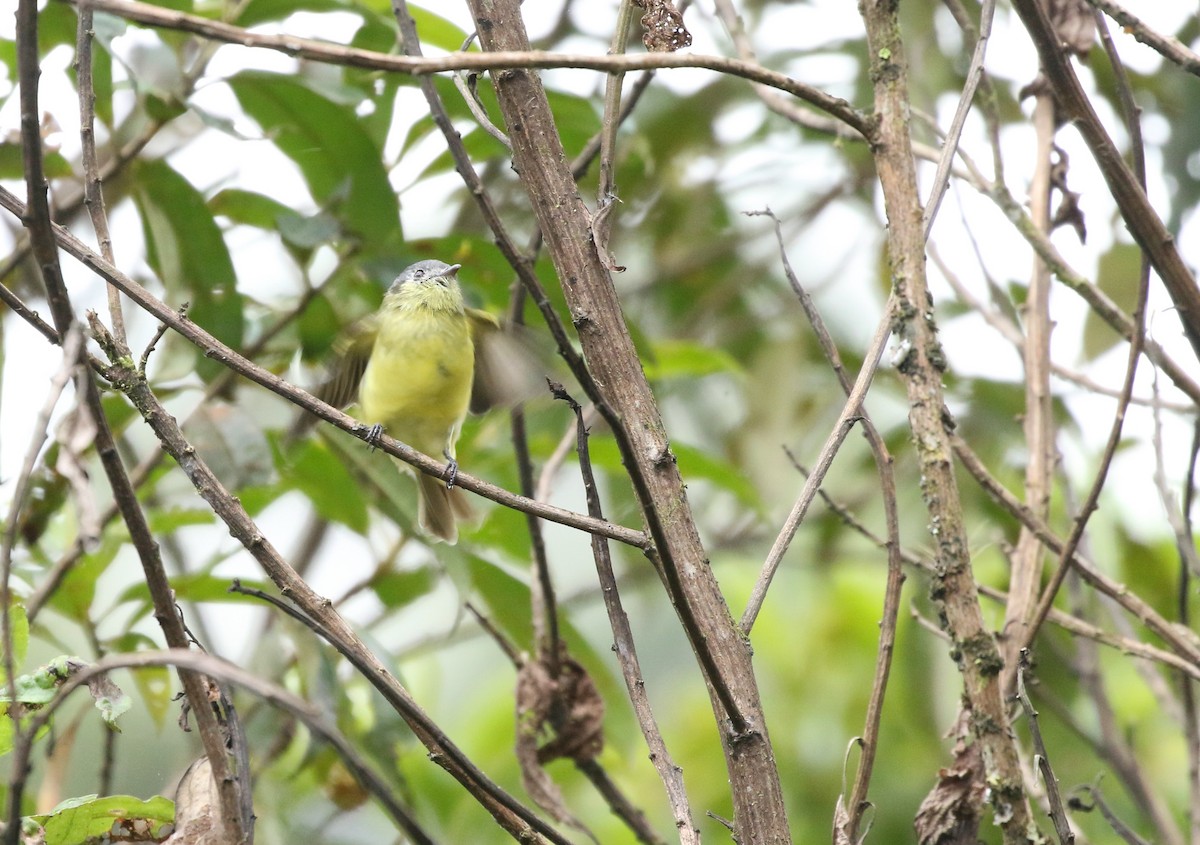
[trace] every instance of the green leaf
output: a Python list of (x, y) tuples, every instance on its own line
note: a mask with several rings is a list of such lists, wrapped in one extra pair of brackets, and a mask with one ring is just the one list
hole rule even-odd
[(338, 205), (338, 215), (348, 229), (369, 244), (377, 244), (399, 237), (399, 207), (382, 160), (382, 153), (362, 127), (354, 111), (317, 93), (303, 83), (281, 75), (256, 72), (243, 72), (228, 80), (242, 107), (299, 167), (315, 199), (323, 206)]
[[(243, 304), (232, 262), (222, 234), (204, 198), (186, 179), (163, 160), (138, 160), (133, 196), (141, 216), (147, 248), (147, 259), (170, 293), (190, 301), (189, 318), (235, 350), (241, 346), (244, 329)], [(197, 352), (197, 371), (207, 380), (224, 370), (221, 365)]]
[(50, 605), (70, 619), (80, 622), (88, 620), (96, 589), (96, 583), (128, 539), (124, 525), (112, 525), (104, 531), (98, 549), (84, 555), (82, 559), (69, 569), (60, 588), (51, 594)]
[(416, 570), (385, 572), (373, 578), (370, 583), (372, 589), (385, 607), (392, 608), (403, 607), (432, 590), (439, 583), (436, 574), (429, 567)]
[[(174, 692), (172, 685), (172, 670), (166, 666), (145, 666), (132, 673), (134, 681), (141, 695), (146, 711), (160, 728), (165, 724), (166, 718), (171, 709)], [(132, 631), (121, 635), (113, 641), (111, 651), (123, 653), (157, 649), (159, 644), (146, 635)]]
[(447, 19), (436, 14), (423, 7), (409, 6), (416, 26), (419, 39), (423, 45), (431, 45), (447, 51), (456, 51), (460, 49), (466, 38), (466, 33), (460, 28)]
[(226, 217), (234, 222), (279, 233), (289, 245), (300, 247), (306, 251), (336, 239), (340, 233), (338, 221), (330, 215), (322, 213), (309, 216), (298, 214), (290, 207), (268, 196), (255, 192), (236, 189), (226, 189), (213, 196), (207, 204), (214, 214)]
[[(1140, 278), (1141, 250), (1136, 245), (1117, 243), (1100, 258), (1097, 276), (1097, 285), (1126, 313), (1132, 313), (1135, 306)], [(1085, 319), (1083, 350), (1087, 360), (1094, 360), (1120, 342), (1122, 338), (1090, 308)]]
[(263, 194), (247, 190), (230, 188), (219, 191), (208, 200), (208, 206), (214, 215), (226, 217), (233, 222), (272, 231), (277, 227), (279, 218), (292, 210), (289, 206)]
[(330, 300), (323, 294), (316, 294), (298, 319), (298, 330), (302, 356), (306, 360), (319, 360), (328, 353), (341, 328), (340, 320)]
[(290, 488), (300, 490), (310, 499), (319, 514), (327, 519), (341, 523), (358, 533), (365, 533), (369, 525), (368, 504), (360, 484), (350, 473), (337, 455), (317, 442), (310, 440), (300, 446), (292, 455), (292, 461), (281, 468), (281, 481)]
[(323, 429), (324, 440), (332, 452), (336, 454), (358, 481), (361, 489), (370, 491), (371, 505), (399, 526), (407, 534), (415, 533), (417, 497), (415, 485), (390, 457), (382, 453), (370, 450), (362, 441), (339, 432), (327, 432)]
[[(224, 576), (218, 576), (205, 572), (173, 576), (169, 581), (178, 600), (200, 603), (247, 603), (260, 604), (258, 599), (229, 591), (233, 580)], [(117, 598), (117, 603), (132, 602), (140, 603), (148, 610), (152, 605), (148, 587), (144, 582), (137, 582), (128, 586)], [(241, 583), (246, 586), (266, 591), (274, 590), (272, 585), (264, 581), (251, 581), (243, 579)]]
[(757, 509), (763, 506), (757, 489), (735, 465), (706, 451), (675, 441), (671, 443), (671, 450), (676, 456), (680, 471), (684, 479), (689, 482), (697, 478), (703, 479), (732, 494), (740, 501), (749, 507)]
[[(23, 178), (24, 172), (24, 163), (20, 143), (0, 143), (0, 178), (11, 179)], [(63, 178), (71, 176), (73, 172), (70, 164), (59, 152), (47, 150), (43, 154), (43, 168), (47, 178)]]
[(735, 359), (722, 349), (687, 340), (667, 340), (653, 343), (645, 366), (647, 377), (653, 380), (684, 377), (692, 378), (721, 373), (742, 373), (741, 367)]
[[(29, 625), (24, 606), (14, 602), (9, 607), (8, 617), (11, 628), (12, 656), (12, 665), (19, 668), (24, 662), (27, 653), (29, 638)], [(6, 683), (7, 679), (2, 660), (0, 663), (0, 683)]]
[(239, 7), (239, 12), (234, 22), (240, 27), (247, 28), (264, 22), (282, 20), (298, 12), (328, 12), (347, 11), (347, 4), (338, 0), (252, 0)]
[(159, 841), (161, 828), (174, 822), (175, 814), (173, 802), (159, 795), (146, 800), (123, 795), (100, 797), (91, 795), (65, 800), (50, 813), (31, 816), (30, 820), (42, 826), (44, 833), (43, 841), (49, 845), (73, 845), (102, 837), (111, 837), (116, 840)]
[(533, 632), (530, 616), (530, 590), (528, 584), (495, 563), (473, 555), (466, 555), (470, 583), (488, 609), (488, 615), (521, 647), (526, 647), (532, 642)]

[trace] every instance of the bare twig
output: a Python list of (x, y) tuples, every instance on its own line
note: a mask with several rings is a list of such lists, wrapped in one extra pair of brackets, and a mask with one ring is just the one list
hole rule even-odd
[[(79, 8), (76, 57), (75, 63), (80, 111), (80, 126), (84, 187), (84, 201), (89, 213), (102, 256), (111, 263), (115, 263), (95, 146), (95, 93), (93, 85), (92, 50), (95, 35), (92, 30), (93, 10), (90, 6), (84, 5)], [(106, 290), (108, 298), (110, 329), (121, 344), (126, 346), (127, 340), (119, 291), (109, 284)]]
[(955, 113), (943, 144), (934, 179), (923, 215), (924, 235), (928, 241), (937, 214), (949, 183), (950, 174), (965, 123), (977, 90), (984, 75), (984, 61), (995, 9), (995, 0), (983, 0), (980, 11), (980, 22), (977, 39), (966, 75), (966, 79)]
[(1185, 71), (1194, 75), (1200, 75), (1200, 56), (1174, 37), (1157, 32), (1113, 0), (1087, 0), (1092, 6), (1110, 16), (1137, 40), (1153, 49), (1165, 58)]
[[(681, 842), (699, 845), (700, 834), (691, 811), (680, 767), (676, 765), (666, 746), (648, 699), (629, 619), (622, 604), (607, 542), (603, 538), (595, 537), (592, 543), (593, 556), (601, 589), (614, 638), (613, 646), (637, 720), (647, 744), (651, 759), (664, 785)], [(560, 385), (552, 385), (552, 392), (568, 404), (575, 416), (576, 448), (589, 512), (593, 517), (602, 518), (602, 511), (598, 490), (592, 470), (587, 442), (588, 428), (583, 409)]]
[[(1126, 586), (1111, 579), (1080, 554), (1076, 553), (1071, 564), (1091, 586), (1110, 598), (1162, 639), (1179, 655), (1193, 664), (1200, 666), (1200, 636), (1168, 621), (1147, 602), (1136, 595)], [(992, 499), (1020, 522), (1034, 531), (1042, 542), (1055, 554), (1060, 554), (1065, 542), (1055, 534), (1046, 523), (1034, 514), (1015, 496), (994, 478), (980, 459), (959, 436), (951, 438), (955, 455), (969, 473)]]
[(872, 133), (868, 119), (842, 99), (756, 64), (726, 57), (699, 54), (660, 52), (606, 56), (547, 53), (527, 50), (474, 53), (455, 53), (440, 57), (396, 56), (287, 35), (274, 35), (254, 32), (221, 22), (128, 0), (86, 0), (94, 9), (153, 26), (190, 32), (212, 40), (277, 51), (292, 56), (333, 64), (421, 75), (454, 70), (498, 70), (572, 67), (609, 72), (688, 67), (701, 68), (735, 76), (780, 90), (825, 111), (863, 137), (868, 139)]
[[(888, 574), (880, 632), (880, 642), (874, 678), (861, 740), (862, 754), (851, 793), (845, 804), (846, 814), (838, 818), (834, 825), (845, 825), (835, 833), (851, 843), (858, 840), (858, 830), (868, 804), (866, 796), (878, 747), (879, 728), (890, 669), (903, 579), (895, 484), (891, 456), (884, 441), (864, 408), (861, 397), (858, 401), (859, 419), (875, 460), (879, 476), (888, 537), (885, 546), (888, 557)], [(847, 411), (859, 386), (851, 383), (836, 347), (820, 313), (808, 292), (796, 276), (786, 252), (780, 220), (768, 209), (764, 214), (772, 219), (785, 273), (818, 340), (820, 346), (848, 399)], [(871, 350), (865, 358), (863, 370), (874, 370), (888, 335), (885, 322), (880, 328)], [(812, 481), (814, 473), (806, 473), (805, 493), (811, 488), (820, 491), (819, 480)], [(884, 308), (885, 315), (891, 315), (892, 301), (890, 297)], [(750, 610), (749, 606), (743, 618), (743, 630), (750, 631), (746, 622)], [(765, 594), (765, 586), (761, 577), (755, 588), (755, 596), (761, 583)]]
[(854, 385), (840, 414), (817, 457), (817, 461), (781, 529), (762, 567), (740, 621), (740, 626), (745, 633), (749, 633), (761, 608), (772, 580), (825, 476), (839, 448), (855, 422), (861, 418), (862, 403), (870, 386), (890, 333), (891, 314), (889, 310), (878, 326)]
[(1069, 845), (1075, 841), (1075, 835), (1068, 822), (1057, 779), (1050, 764), (1048, 753), (1041, 735), (1037, 712), (1032, 703), (1026, 690), (1025, 675), (1029, 667), (1029, 652), (1023, 649), (1020, 664), (1017, 669), (1015, 677), (1017, 696), (1027, 717), (1027, 721), (1033, 743), (1036, 763), (1042, 775), (1050, 807), (1050, 814), (1060, 845)]

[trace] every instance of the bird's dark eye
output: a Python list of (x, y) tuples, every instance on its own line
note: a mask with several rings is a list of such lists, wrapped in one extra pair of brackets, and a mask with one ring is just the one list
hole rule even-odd
[(425, 273), (424, 269), (418, 269), (413, 272), (412, 277), (414, 280), (418, 280), (424, 277)]

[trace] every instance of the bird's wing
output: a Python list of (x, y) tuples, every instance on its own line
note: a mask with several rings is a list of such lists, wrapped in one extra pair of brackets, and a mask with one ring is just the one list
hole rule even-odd
[(356, 401), (359, 384), (371, 355), (378, 332), (378, 320), (374, 315), (359, 321), (349, 328), (334, 346), (335, 358), (328, 379), (316, 390), (315, 395), (332, 406), (343, 409)]
[(468, 308), (467, 313), (475, 349), (475, 371), (469, 408), (472, 413), (479, 414), (495, 406), (512, 405), (531, 398), (545, 389), (543, 357), (529, 338), (511, 328), (503, 328), (496, 317), (485, 311)]

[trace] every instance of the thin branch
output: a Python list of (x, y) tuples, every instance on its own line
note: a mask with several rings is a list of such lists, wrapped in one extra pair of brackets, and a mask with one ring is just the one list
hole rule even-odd
[[(666, 746), (648, 698), (629, 620), (622, 604), (607, 542), (601, 537), (593, 536), (592, 551), (598, 579), (614, 639), (613, 649), (622, 673), (633, 709), (649, 750), (651, 760), (665, 788), (682, 844), (700, 845), (700, 834), (691, 811), (680, 767), (676, 765)], [(602, 509), (588, 449), (588, 427), (583, 409), (560, 385), (551, 385), (554, 395), (568, 404), (576, 419), (576, 448), (589, 514), (596, 518), (602, 518)]]
[[(984, 302), (974, 295), (941, 256), (935, 244), (929, 243), (927, 254), (948, 284), (970, 312), (979, 316), (1021, 354), (1025, 340), (1017, 325), (999, 309)], [(1091, 393), (1111, 398), (1120, 398), (1121, 388), (1113, 388), (1101, 383), (1081, 372), (1071, 369), (1051, 360), (1050, 365), (1052, 374), (1063, 381), (1073, 384)], [(1133, 396), (1130, 400), (1131, 404), (1149, 407), (1159, 407), (1179, 413), (1189, 413), (1194, 410), (1194, 405), (1178, 402), (1165, 402), (1161, 399), (1144, 396)]]
[[(1132, 394), (1137, 368), (1145, 342), (1145, 314), (1149, 293), (1151, 256), (1143, 249), (1137, 298), (1132, 317), (1132, 335), (1128, 351), (1125, 377), (1106, 444), (1092, 485), (1074, 521), (1057, 568), (1043, 592), (1029, 627), (1021, 639), (1026, 648), (1031, 645), (1065, 576), (1072, 555), (1082, 538), (1089, 518), (1096, 509), (1110, 467), (1120, 440), (1127, 411)], [(1130, 83), (1105, 27), (1101, 26), (1101, 32), (1117, 82), (1118, 95), (1131, 143), (1133, 162), (1133, 174), (1144, 191), (1146, 179), (1144, 147), (1137, 107), (1134, 101)], [(1200, 320), (1200, 312), (1194, 317)]]
[(1075, 840), (1075, 835), (1068, 822), (1057, 778), (1054, 774), (1038, 722), (1038, 714), (1032, 703), (1026, 690), (1025, 675), (1028, 669), (1029, 652), (1023, 649), (1015, 677), (1017, 696), (1027, 717), (1027, 722), (1033, 743), (1036, 763), (1042, 775), (1050, 807), (1050, 814), (1060, 845), (1071, 845)]
[(1178, 251), (1174, 236), (1166, 228), (1132, 170), (1125, 162), (1094, 109), (1061, 45), (1047, 14), (1045, 6), (1038, 0), (1013, 0), (1012, 5), (1034, 41), (1044, 71), (1064, 117), (1073, 122), (1090, 149), (1127, 226), (1155, 268), (1174, 304), (1185, 333), (1195, 353), (1200, 357), (1200, 286)]
[(951, 170), (960, 142), (963, 129), (977, 90), (984, 75), (984, 62), (995, 10), (995, 0), (983, 0), (980, 12), (980, 25), (970, 64), (966, 73), (966, 78), (952, 122), (944, 140), (933, 183), (923, 214), (924, 238), (928, 240), (939, 209), (948, 187)]
[(1200, 76), (1200, 55), (1191, 50), (1175, 37), (1157, 32), (1113, 0), (1087, 0), (1092, 6), (1110, 16), (1138, 41), (1146, 45), (1186, 72)]
[(468, 54), (456, 53), (440, 57), (396, 56), (287, 35), (274, 35), (254, 32), (225, 23), (128, 0), (86, 0), (94, 9), (152, 26), (189, 32), (212, 40), (275, 51), (291, 56), (331, 64), (420, 75), (459, 70), (490, 70), (574, 68), (611, 72), (674, 68), (700, 68), (738, 77), (782, 91), (823, 110), (865, 138), (873, 136), (869, 119), (844, 100), (757, 64), (720, 56), (685, 53), (653, 53), (599, 56), (595, 55), (547, 53), (538, 51), (500, 51)]
[[(839, 138), (850, 138), (869, 141), (869, 134), (860, 131), (856, 133), (850, 132), (844, 122), (826, 117), (800, 106), (791, 99), (780, 95), (773, 87), (759, 84), (753, 87), (754, 92), (768, 109), (799, 126)], [(730, 0), (715, 0), (714, 5), (716, 12), (732, 39), (739, 58), (743, 61), (758, 65), (758, 61), (741, 20)]]
[[(1070, 667), (1093, 704), (1099, 735), (1093, 743), (1097, 753), (1108, 762), (1128, 793), (1144, 815), (1153, 822), (1164, 845), (1183, 845), (1182, 835), (1167, 806), (1150, 783), (1147, 768), (1143, 766), (1113, 709), (1112, 700), (1105, 683), (1096, 642), (1087, 638), (1080, 638), (1074, 642), (1075, 654)], [(1073, 613), (1077, 616), (1083, 616), (1085, 595), (1080, 577), (1074, 575), (1067, 580), (1068, 593)]]
[[(1126, 586), (1111, 579), (1077, 552), (1070, 563), (1091, 586), (1112, 599), (1170, 646), (1179, 656), (1200, 667), (1200, 636), (1168, 621), (1147, 602), (1136, 595)], [(1053, 553), (1060, 554), (1065, 542), (1055, 534), (1046, 523), (1034, 514), (993, 476), (979, 458), (961, 438), (956, 435), (952, 439), (953, 452), (963, 466), (993, 501), (1024, 525), (1030, 528)]]
[(841, 445), (853, 426), (861, 417), (862, 404), (875, 373), (890, 334), (891, 312), (886, 311), (865, 354), (862, 368), (836, 422), (821, 449), (814, 466), (766, 558), (741, 618), (740, 627), (744, 633), (749, 634), (765, 599), (771, 582)]
[[(75, 66), (80, 110), (80, 127), (82, 159), (84, 174), (84, 201), (88, 210), (102, 256), (111, 263), (115, 263), (95, 146), (95, 93), (93, 84), (92, 47), (94, 42), (93, 21), (93, 8), (83, 4), (79, 9)], [(127, 346), (126, 332), (119, 291), (109, 284), (106, 289), (108, 301), (110, 326), (114, 336), (122, 346)]]
[[(606, 77), (603, 112), (600, 135), (599, 170), (596, 212), (593, 223), (595, 243), (601, 262), (612, 271), (622, 271), (626, 268), (616, 264), (611, 255), (609, 240), (612, 227), (612, 216), (619, 201), (616, 189), (615, 157), (617, 132), (621, 110), (621, 100), (624, 72), (613, 72)], [(618, 11), (609, 50), (610, 55), (626, 55), (627, 41), (634, 17), (632, 0), (620, 0)]]
[[(1052, 275), (1045, 261), (1035, 252), (1030, 270), (1022, 316), (1025, 340), (1022, 350), (1024, 408), (1021, 422), (1027, 456), (1024, 477), (1024, 497), (1028, 507), (1041, 519), (1047, 518), (1058, 455), (1050, 383), (1051, 337), (1054, 326), (1050, 308)], [(1010, 557), (1009, 601), (1005, 609), (1000, 645), (1003, 660), (1002, 687), (1009, 696), (1013, 691), (1022, 648), (1028, 647), (1031, 617), (1035, 616), (1045, 557), (1043, 545), (1029, 529), (1022, 527)], [(1037, 94), (1032, 117), (1034, 163), (1028, 191), (1029, 216), (1032, 226), (1047, 240), (1052, 230), (1051, 204), (1054, 187), (1052, 176), (1056, 162), (1054, 97), (1048, 90)]]

